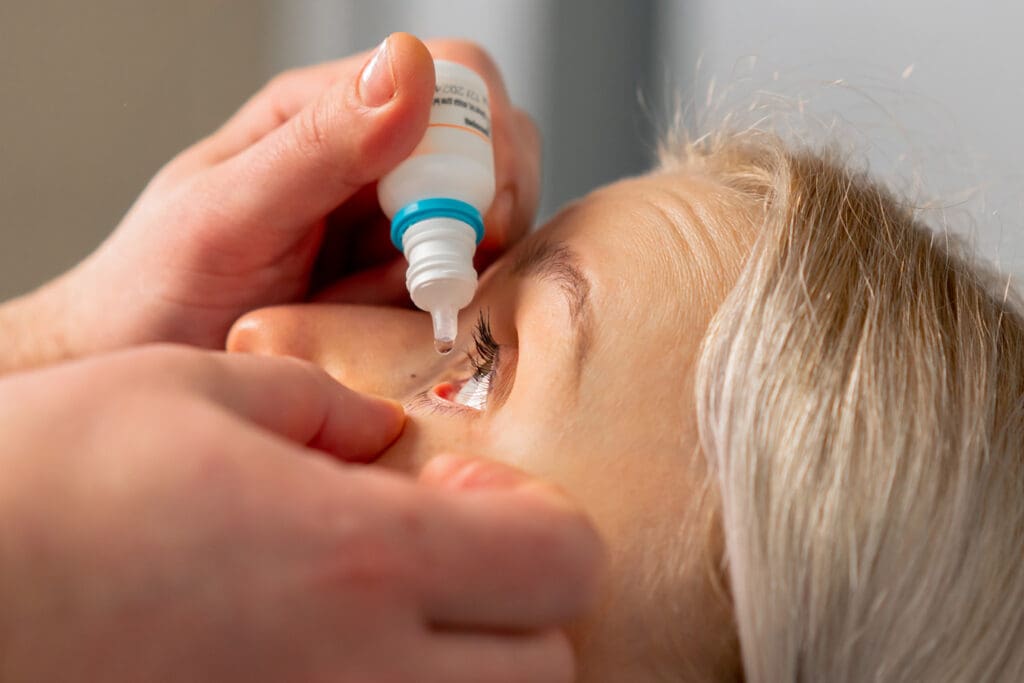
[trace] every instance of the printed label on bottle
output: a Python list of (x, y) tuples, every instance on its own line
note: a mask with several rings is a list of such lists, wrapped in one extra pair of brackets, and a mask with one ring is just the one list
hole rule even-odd
[(449, 82), (436, 84), (430, 119), (430, 126), (458, 128), (479, 135), (489, 141), (491, 137), (491, 125), (489, 111), (489, 104), (486, 92), (470, 85)]

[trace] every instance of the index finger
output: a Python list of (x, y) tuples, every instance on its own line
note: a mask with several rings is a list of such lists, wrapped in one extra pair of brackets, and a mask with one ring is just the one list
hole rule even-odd
[[(461, 63), (477, 72), (487, 84), (491, 105), (496, 187), (495, 199), (485, 218), (486, 229), (481, 251), (488, 253), (505, 248), (520, 238), (530, 226), (536, 213), (540, 189), (540, 142), (535, 127), (527, 114), (513, 106), (497, 64), (481, 46), (464, 40), (431, 40), (424, 43), (433, 57)], [(165, 177), (181, 177), (226, 161), (251, 147), (315, 102), (333, 85), (357, 72), (370, 56), (370, 50), (352, 56), (286, 72), (272, 79), (213, 134), (184, 152), (165, 169)], [(356, 222), (361, 216), (345, 216)]]
[(202, 396), (247, 421), (294, 442), (329, 453), (342, 460), (353, 462), (372, 461), (398, 437), (404, 423), (404, 411), (396, 402), (356, 392), (337, 382), (324, 371), (313, 364), (293, 358), (256, 356), (184, 349), (167, 346), (140, 351), (140, 362), (154, 364), (164, 371), (155, 374), (164, 389), (177, 387)]

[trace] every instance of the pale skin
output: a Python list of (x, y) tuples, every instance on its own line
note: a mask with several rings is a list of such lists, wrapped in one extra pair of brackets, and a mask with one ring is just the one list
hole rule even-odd
[(26, 681), (102, 680), (107, 681), (571, 681), (575, 667), (570, 642), (561, 627), (591, 608), (603, 567), (604, 547), (589, 518), (555, 486), (493, 461), (440, 457), (414, 476), (351, 464), (373, 460), (401, 434), (406, 420), (400, 404), (346, 388), (309, 361), (233, 356), (204, 349), (222, 348), (233, 321), (253, 308), (322, 296), (350, 302), (391, 304), (403, 302), (402, 268), (374, 199), (374, 182), (409, 154), (424, 130), (433, 90), (432, 55), (468, 64), (487, 80), (492, 106), (498, 198), (488, 213), (484, 262), (517, 240), (533, 218), (538, 189), (538, 139), (526, 117), (511, 106), (493, 62), (476, 46), (455, 40), (424, 45), (411, 36), (395, 33), (380, 51), (298, 71), (273, 81), (220, 130), (175, 158), (156, 176), (109, 239), (81, 265), (34, 293), (0, 306), (0, 433), (4, 441), (0, 466), (0, 679)]
[[(306, 362), (205, 353), (164, 345), (13, 376), (0, 384), (0, 428), (5, 440), (0, 495), (0, 572), (4, 609), (0, 617), (0, 678), (15, 681), (101, 680), (106, 681), (359, 681), (569, 681), (574, 668), (565, 636), (555, 628), (590, 604), (602, 549), (587, 520), (553, 488), (508, 468), (437, 459), (414, 481), (381, 470), (336, 462), (371, 460), (401, 432), (402, 413), (394, 404), (352, 393)], [(527, 564), (519, 559), (528, 551), (541, 553)]]
[[(439, 452), (476, 454), (520, 468), (565, 488), (592, 517), (611, 548), (611, 570), (598, 608), (572, 625), (571, 632), (578, 652), (580, 681), (662, 680), (682, 674), (693, 680), (727, 680), (737, 677), (740, 663), (727, 601), (714, 576), (722, 555), (715, 527), (694, 511), (714, 508), (697, 442), (692, 384), (694, 365), (702, 333), (737, 272), (741, 245), (734, 235), (709, 234), (706, 222), (714, 187), (696, 176), (662, 172), (608, 186), (569, 207), (484, 274), (475, 301), (461, 313), (459, 349), (472, 350), (472, 325), (483, 311), (499, 348), (485, 405), (463, 406), (474, 369), (463, 353), (441, 358), (430, 347), (430, 319), (421, 312), (335, 304), (267, 308), (240, 319), (229, 336), (229, 350), (309, 359), (347, 385), (405, 402), (408, 426), (378, 463), (414, 474)], [(703, 239), (732, 241), (712, 259), (695, 259), (690, 245)], [(575, 320), (585, 329), (582, 350)]]

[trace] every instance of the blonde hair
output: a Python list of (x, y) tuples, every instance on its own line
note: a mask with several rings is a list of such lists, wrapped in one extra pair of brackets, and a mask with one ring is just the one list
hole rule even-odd
[(663, 165), (689, 168), (720, 183), (743, 207), (756, 207), (756, 235), (739, 277), (716, 314), (704, 338), (697, 371), (697, 403), (701, 445), (719, 489), (726, 567), (746, 678), (751, 681), (1024, 681), (1024, 328), (1024, 321), (1007, 295), (945, 239), (916, 222), (914, 213), (866, 176), (851, 172), (834, 156), (790, 149), (769, 135), (749, 131), (671, 147), (663, 155)]

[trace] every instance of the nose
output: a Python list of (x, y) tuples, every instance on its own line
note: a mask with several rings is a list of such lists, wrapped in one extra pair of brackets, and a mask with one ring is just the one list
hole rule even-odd
[(227, 350), (234, 352), (295, 357), (310, 361), (322, 367), (337, 380), (355, 390), (402, 400), (422, 385), (425, 365), (430, 363), (433, 355), (430, 317), (422, 312), (403, 309), (331, 304), (307, 304), (266, 308), (249, 313), (236, 322), (228, 335)]

